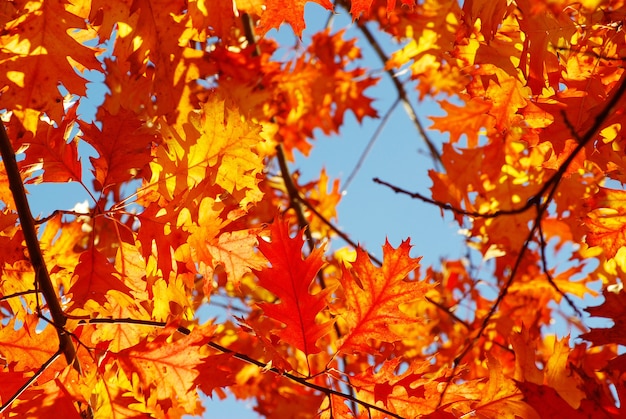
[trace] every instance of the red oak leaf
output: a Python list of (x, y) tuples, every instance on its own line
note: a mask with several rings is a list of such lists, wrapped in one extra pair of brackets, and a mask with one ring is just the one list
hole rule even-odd
[(271, 225), (271, 243), (259, 239), (259, 248), (269, 261), (272, 266), (256, 272), (260, 285), (271, 292), (280, 299), (276, 304), (264, 303), (259, 305), (266, 315), (286, 325), (286, 327), (277, 331), (277, 335), (282, 339), (308, 355), (320, 352), (316, 345), (317, 340), (328, 333), (332, 327), (332, 323), (328, 322), (320, 324), (315, 320), (319, 312), (327, 306), (326, 297), (328, 289), (313, 295), (308, 291), (324, 261), (322, 260), (323, 248), (316, 248), (306, 259), (302, 258), (302, 246), (304, 242), (301, 233), (292, 239), (289, 235), (289, 229), (286, 221), (279, 219)]

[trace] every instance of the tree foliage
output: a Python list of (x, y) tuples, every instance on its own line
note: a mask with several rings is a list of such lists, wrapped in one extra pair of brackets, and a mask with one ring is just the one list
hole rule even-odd
[[(626, 271), (625, 137), (621, 132), (626, 101), (624, 6), (622, 1), (448, 0), (314, 0), (318, 7), (352, 16), (351, 29), (329, 27), (309, 37), (286, 58), (280, 58), (270, 31), (285, 23), (301, 38), (306, 0), (40, 0), (13, 0), (0, 4), (0, 90), (2, 167), (0, 171), (0, 399), (5, 417), (179, 417), (203, 413), (198, 393), (255, 400), (257, 413), (269, 417), (455, 418), (624, 417), (626, 361), (618, 346), (625, 345), (626, 295), (620, 278)], [(304, 185), (287, 167), (296, 150), (307, 155), (319, 133), (337, 134), (350, 113), (359, 121), (380, 116), (367, 90), (387, 75), (433, 160), (428, 196), (376, 178), (392, 191), (451, 213), (464, 232), (471, 257), (426, 267), (410, 254), (410, 240), (384, 245), (382, 261), (356, 245), (353, 253), (329, 250), (328, 240), (351, 240), (333, 224), (341, 197), (339, 183), (322, 171), (318, 180)], [(25, 193), (31, 184), (77, 182), (93, 197), (88, 210), (59, 211), (34, 219)], [(101, 73), (108, 90), (92, 121), (78, 112), (79, 102), (87, 97), (87, 70)], [(445, 142), (434, 142), (414, 111), (415, 102), (435, 97), (443, 111), (427, 128), (445, 134)], [(228, 319), (199, 322), (197, 313), (218, 295), (229, 299)], [(577, 341), (549, 332), (555, 320), (584, 332)], [(362, 47), (367, 46), (385, 67), (383, 74), (363, 67)], [(612, 327), (586, 327), (583, 309), (591, 316), (612, 320)], [(603, 286), (595, 307), (583, 307), (582, 297), (598, 295), (598, 280)], [(387, 54), (377, 37), (398, 41), (396, 50)], [(78, 146), (92, 147), (94, 157), (83, 159)]]

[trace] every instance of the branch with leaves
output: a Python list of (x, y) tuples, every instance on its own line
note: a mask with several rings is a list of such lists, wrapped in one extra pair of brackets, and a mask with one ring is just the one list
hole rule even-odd
[[(623, 416), (623, 356), (618, 349), (626, 299), (622, 286), (626, 215), (623, 166), (625, 74), (616, 53), (626, 48), (618, 2), (545, 4), (534, 0), (511, 2), (459, 2), (311, 1), (328, 10), (329, 20), (304, 19), (305, 2), (247, 4), (114, 2), (114, 10), (89, 1), (7, 4), (0, 34), (0, 92), (2, 112), (0, 187), (0, 403), (4, 415), (65, 418), (203, 415), (200, 393), (253, 401), (255, 412), (266, 417), (393, 418), (478, 416), (485, 417)], [(444, 255), (433, 263), (411, 253), (439, 237), (420, 237), (382, 245), (382, 257), (376, 258), (342, 229), (337, 207), (342, 200), (352, 199), (324, 169), (315, 180), (303, 181), (296, 170), (321, 135), (345, 134), (348, 125), (383, 116), (343, 187), (347, 186), (371, 156), (372, 145), (395, 149), (386, 124), (398, 111), (400, 103), (410, 120), (403, 136), (423, 139), (433, 159), (430, 167), (416, 167), (432, 186), (428, 193), (414, 192), (376, 177), (375, 183), (438, 208), (459, 223), (467, 245), (460, 256)], [(56, 195), (47, 217), (34, 220), (26, 194), (39, 194), (38, 184), (54, 184), (61, 191), (74, 182), (89, 200), (84, 210)], [(605, 301), (584, 311), (612, 322), (608, 327), (586, 326), (580, 299), (601, 294)], [(580, 336), (561, 337), (552, 331), (558, 316), (560, 329), (584, 330)], [(88, 81), (107, 86), (101, 100), (94, 100)], [(294, 30), (293, 42), (274, 33), (284, 22)], [(372, 187), (370, 200), (386, 200), (387, 189)], [(400, 221), (403, 227), (431, 222), (417, 217)], [(428, 128), (425, 116), (434, 113), (424, 102), (440, 106)], [(392, 105), (382, 110), (378, 104), (391, 93)], [(92, 117), (83, 109), (86, 102), (96, 103)], [(383, 72), (369, 68), (373, 60), (382, 64)], [(376, 86), (382, 74), (391, 84)]]

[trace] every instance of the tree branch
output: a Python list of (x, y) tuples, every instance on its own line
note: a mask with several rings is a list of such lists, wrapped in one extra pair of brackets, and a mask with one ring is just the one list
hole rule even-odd
[[(426, 145), (436, 166), (442, 164), (441, 155), (428, 135), (424, 127), (418, 118), (417, 113), (408, 99), (408, 96), (404, 87), (391, 69), (385, 70), (393, 84), (398, 94), (398, 98), (401, 102), (409, 118), (420, 134)], [(359, 29), (363, 34), (376, 53), (384, 66), (389, 59), (380, 45), (367, 26), (359, 21), (356, 22)], [(344, 1), (338, 1), (344, 8), (349, 9), (344, 3)]]
[(35, 273), (35, 278), (47, 303), (50, 313), (55, 324), (59, 340), (59, 346), (68, 364), (72, 364), (76, 370), (80, 372), (80, 366), (77, 359), (74, 345), (69, 334), (64, 331), (66, 319), (49, 275), (40, 247), (34, 220), (30, 209), (25, 190), (10, 140), (5, 129), (4, 124), (0, 123), (0, 153), (6, 169), (9, 185), (16, 207), (24, 237), (29, 253), (29, 257)]
[[(508, 279), (498, 295), (491, 308), (483, 320), (478, 332), (455, 359), (453, 373), (470, 350), (478, 342), (499, 306), (508, 293), (508, 290), (513, 282), (526, 252), (535, 234), (539, 229), (541, 221), (548, 208), (565, 173), (578, 154), (591, 142), (606, 120), (614, 111), (618, 103), (626, 92), (626, 71), (620, 78), (618, 86), (602, 111), (596, 116), (592, 125), (582, 136), (578, 135), (572, 127), (570, 127), (573, 136), (579, 143), (555, 173), (544, 185), (533, 200), (537, 209), (537, 213), (531, 229), (517, 257)], [(448, 381), (441, 395), (439, 404), (441, 404), (451, 381)], [(541, 201), (541, 197), (545, 195), (545, 200)]]
[[(220, 352), (230, 354), (236, 359), (258, 367), (264, 371), (268, 371), (288, 379), (301, 385), (323, 393), (328, 396), (332, 395), (337, 396), (358, 404), (367, 409), (375, 410), (393, 418), (400, 419), (405, 419), (404, 417), (382, 408), (361, 400), (350, 394), (348, 394), (309, 382), (306, 378), (297, 376), (288, 372), (282, 371), (263, 362), (259, 361), (244, 354), (234, 351), (214, 342), (208, 342), (207, 346)], [(100, 318), (98, 319), (90, 319), (78, 322), (82, 325), (89, 324), (131, 324), (162, 328), (166, 327), (168, 323), (159, 321), (130, 319), (132, 318), (122, 319)], [(190, 336), (191, 332), (187, 327), (178, 326), (177, 331), (182, 334)]]

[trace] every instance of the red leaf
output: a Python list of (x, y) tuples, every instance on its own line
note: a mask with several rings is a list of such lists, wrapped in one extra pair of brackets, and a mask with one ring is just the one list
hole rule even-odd
[(76, 142), (74, 124), (77, 118), (78, 101), (72, 106), (68, 109), (58, 127), (44, 121), (39, 121), (33, 138), (28, 131), (21, 140), (21, 145), (27, 146), (24, 160), (19, 163), (21, 170), (30, 174), (40, 168), (44, 172), (28, 180), (28, 183), (81, 181), (82, 175), (81, 163)]
[(329, 290), (323, 291), (315, 295), (310, 294), (309, 289), (323, 263), (322, 257), (323, 249), (319, 248), (314, 250), (307, 258), (303, 260), (301, 251), (304, 241), (301, 233), (292, 239), (289, 235), (287, 221), (279, 219), (271, 225), (271, 243), (259, 239), (259, 248), (269, 261), (272, 266), (256, 272), (260, 285), (270, 291), (281, 300), (275, 304), (264, 303), (259, 305), (266, 315), (286, 325), (276, 333), (282, 339), (308, 355), (320, 352), (316, 345), (317, 340), (328, 333), (333, 325), (330, 321), (319, 325), (315, 319), (318, 313), (327, 306), (325, 297)]
[(127, 294), (130, 290), (116, 275), (118, 274), (113, 265), (107, 260), (108, 259), (93, 247), (83, 253), (80, 257), (79, 262), (74, 273), (76, 278), (69, 291), (72, 295), (72, 301), (80, 306), (84, 305), (90, 299), (100, 304), (104, 304), (106, 301), (105, 295), (112, 290), (117, 290)]
[(151, 160), (151, 146), (156, 137), (139, 121), (134, 113), (122, 109), (115, 115), (111, 115), (105, 108), (101, 108), (97, 119), (102, 122), (103, 130), (99, 130), (94, 124), (87, 124), (81, 121), (80, 126), (84, 134), (85, 141), (92, 145), (99, 154), (98, 158), (90, 157), (95, 177), (95, 190), (100, 191), (106, 191), (110, 188), (135, 178), (140, 170)]

